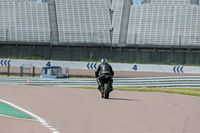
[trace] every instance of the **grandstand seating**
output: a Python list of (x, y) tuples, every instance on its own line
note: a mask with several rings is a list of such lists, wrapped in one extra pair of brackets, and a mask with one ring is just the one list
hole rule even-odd
[(113, 0), (112, 7), (113, 13), (112, 28), (114, 29), (113, 34), (112, 42), (113, 44), (117, 44), (119, 43), (119, 39), (120, 31), (121, 23), (123, 8), (124, 1), (122, 0)]
[(37, 1), (35, 0), (0, 0), (1, 1)]
[(151, 0), (151, 4), (156, 5), (154, 4), (163, 5), (170, 5), (168, 4), (177, 5), (189, 5), (190, 4), (190, 0)]
[[(36, 0), (0, 0), (0, 41), (11, 41), (34, 42), (58, 42), (54, 44), (65, 43), (85, 43), (115, 44), (119, 44), (120, 40), (127, 44), (133, 45), (133, 44), (168, 45), (200, 45), (200, 9), (197, 4), (197, 0), (143, 0), (143, 5), (132, 5), (129, 19), (121, 19), (124, 15), (128, 14), (123, 9), (126, 4), (124, 4), (124, 0), (55, 0), (55, 7), (54, 4), (54, 0), (46, 0), (47, 2), (51, 1), (52, 11), (50, 7), (48, 12), (48, 3), (37, 3)], [(127, 38), (121, 35), (128, 32)], [(128, 31), (122, 29), (122, 28), (127, 29), (128, 24)], [(50, 23), (51, 25), (51, 36), (50, 33)], [(128, 22), (123, 24), (123, 21)], [(55, 35), (55, 38), (51, 37)]]
[[(174, 1), (170, 0), (152, 0), (152, 4), (145, 4), (141, 6), (132, 6), (131, 8), (131, 12), (129, 22), (128, 34), (127, 39), (127, 44), (143, 44), (166, 45), (200, 45), (200, 10), (198, 6), (199, 5), (190, 5), (188, 4), (189, 0), (185, 0), (185, 4), (175, 3), (173, 3), (179, 1), (177, 0)], [(184, 0), (178, 0), (182, 2)]]
[(168, 4), (177, 5), (183, 5), (196, 4), (196, 6), (199, 2), (198, 1), (200, 0), (143, 0), (143, 4), (155, 4), (153, 5), (157, 4), (168, 5)]
[(110, 35), (111, 21), (110, 17), (109, 8), (111, 7), (111, 3), (107, 0), (56, 0), (56, 8), (58, 27), (59, 37), (59, 41), (61, 42), (74, 43), (111, 43)]
[(1, 17), (0, 26), (0, 41), (13, 41), (34, 42), (49, 42), (50, 40), (50, 34), (49, 21), (48, 8), (46, 3), (38, 3), (35, 1), (22, 0), (8, 1), (4, 0), (0, 0), (0, 19)]

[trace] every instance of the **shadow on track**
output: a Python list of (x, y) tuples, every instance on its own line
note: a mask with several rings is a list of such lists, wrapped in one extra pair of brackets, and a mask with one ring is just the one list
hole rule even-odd
[(121, 101), (119, 100), (124, 101), (139, 101), (134, 99), (130, 99), (118, 98), (110, 98), (107, 100), (117, 100)]

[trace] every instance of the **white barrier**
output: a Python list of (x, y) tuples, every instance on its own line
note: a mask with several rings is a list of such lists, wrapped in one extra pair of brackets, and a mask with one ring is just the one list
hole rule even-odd
[[(200, 74), (200, 67), (194, 66), (183, 66), (165, 65), (147, 64), (135, 64), (117, 63), (110, 63), (113, 68), (113, 70), (122, 71), (132, 71), (151, 72), (158, 72), (177, 73), (187, 73)], [(32, 66), (38, 67), (42, 67), (46, 66), (49, 61), (52, 66), (70, 67), (68, 68), (72, 69), (96, 69), (100, 63), (101, 62), (85, 62), (67, 61), (57, 61), (39, 60), (23, 60), (13, 59), (9, 61), (10, 66), (20, 67), (23, 64), (32, 64)], [(6, 60), (7, 59), (1, 60), (0, 58), (0, 63), (1, 61), (3, 66), (4, 64), (4, 60)]]
[[(137, 78), (114, 78), (113, 86), (116, 87), (146, 87), (173, 88), (200, 88), (200, 77), (198, 76), (189, 76), (187, 77), (157, 77)], [(80, 87), (84, 87), (82, 86), (89, 87), (97, 87), (97, 84), (96, 79), (69, 79), (54, 79), (40, 78), (36, 78), (28, 77), (30, 78), (21, 77), (23, 78), (15, 77), (0, 77), (0, 84), (19, 85), (25, 85), (44, 86), (52, 86), (69, 87), (73, 86)]]

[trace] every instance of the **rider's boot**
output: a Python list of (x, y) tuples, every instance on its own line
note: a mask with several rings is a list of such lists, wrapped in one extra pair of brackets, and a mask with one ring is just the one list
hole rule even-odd
[(110, 91), (111, 93), (114, 89), (112, 83), (113, 85), (113, 80), (111, 80), (110, 87), (111, 87)]
[(103, 86), (98, 84), (98, 89), (102, 94), (103, 92)]
[(101, 93), (101, 86), (98, 86), (98, 89)]
[(103, 93), (103, 86), (99, 86), (99, 88), (98, 88), (102, 95), (102, 98), (104, 98)]
[(102, 83), (98, 80), (97, 79), (98, 86), (98, 90), (102, 93), (103, 93), (103, 88)]
[(111, 87), (110, 91), (111, 93), (114, 89), (112, 85), (109, 87)]

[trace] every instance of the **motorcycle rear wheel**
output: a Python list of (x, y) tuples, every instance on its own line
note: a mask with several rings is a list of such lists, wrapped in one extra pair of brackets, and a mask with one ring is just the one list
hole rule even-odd
[(104, 89), (103, 96), (105, 99), (109, 99), (110, 85), (107, 83), (104, 84)]

